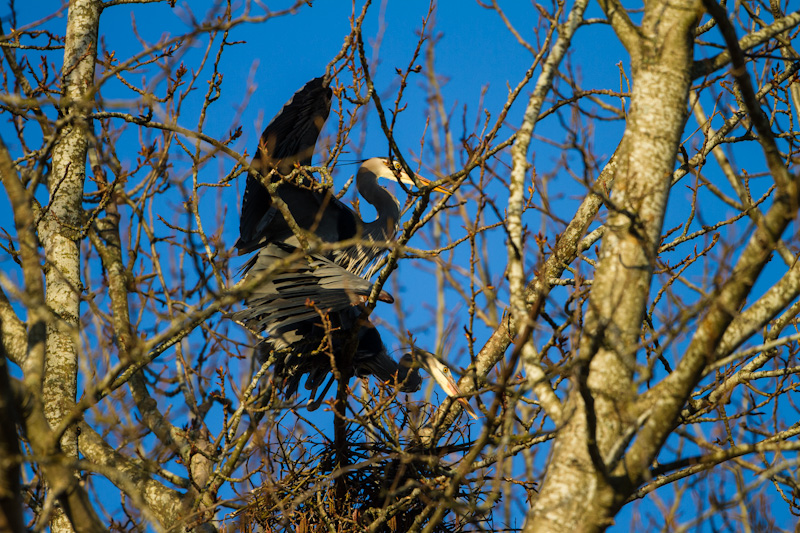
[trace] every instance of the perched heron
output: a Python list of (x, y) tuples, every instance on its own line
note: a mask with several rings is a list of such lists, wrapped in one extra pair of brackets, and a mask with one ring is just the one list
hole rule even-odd
[[(386, 243), (394, 238), (399, 226), (400, 205), (396, 197), (378, 184), (378, 178), (384, 178), (415, 186), (415, 180), (396, 162), (380, 158), (367, 159), (358, 170), (355, 182), (360, 195), (376, 209), (377, 218), (365, 223), (357, 213), (338, 199), (330, 188), (322, 188), (297, 168), (310, 165), (316, 141), (330, 110), (332, 91), (323, 77), (309, 82), (292, 97), (264, 130), (251, 166), (275, 185), (275, 193), (285, 204), (298, 226), (329, 243), (351, 241), (357, 243), (333, 248), (323, 253), (303, 253), (299, 240), (256, 174), (248, 174), (240, 222), (240, 237), (236, 244), (240, 254), (259, 251), (243, 268), (248, 278), (257, 276), (265, 270), (275, 271), (245, 299), (246, 308), (234, 314), (234, 318), (256, 331), (263, 331), (267, 334), (260, 358), (264, 361), (271, 351), (278, 353), (274, 368), (287, 398), (295, 393), (302, 378), (306, 377), (305, 387), (311, 391), (311, 408), (318, 406), (332, 383), (332, 377), (319, 395), (316, 391), (334, 370), (347, 372), (343, 377), (373, 375), (384, 381), (397, 379), (402, 391), (412, 392), (420, 389), (421, 379), (416, 365), (426, 369), (450, 396), (460, 393), (447, 367), (432, 354), (419, 350), (407, 355), (398, 363), (388, 356), (377, 329), (361, 314), (373, 287), (369, 280), (375, 260), (387, 250)], [(346, 343), (355, 334), (355, 344), (352, 360), (345, 360)], [(382, 291), (378, 300), (393, 302), (392, 296)], [(416, 184), (429, 185), (429, 180), (416, 175)], [(442, 187), (431, 187), (435, 191), (450, 193)]]
[[(310, 81), (291, 98), (267, 126), (261, 136), (257, 152), (250, 166), (265, 176), (270, 176), (270, 183), (276, 183), (276, 195), (285, 203), (299, 227), (312, 232), (324, 242), (334, 243), (358, 238), (358, 244), (333, 250), (328, 254), (332, 260), (356, 276), (362, 276), (368, 268), (387, 249), (379, 243), (392, 240), (397, 232), (400, 215), (400, 207), (398, 199), (377, 183), (379, 178), (398, 181), (408, 186), (416, 186), (414, 181), (398, 162), (382, 158), (372, 158), (363, 162), (356, 174), (356, 188), (363, 198), (375, 208), (378, 217), (372, 222), (364, 222), (356, 212), (338, 199), (330, 188), (323, 188), (307, 180), (302, 174), (291, 180), (286, 179), (296, 167), (310, 165), (316, 141), (330, 111), (332, 91), (321, 77)], [(250, 173), (247, 178), (240, 221), (240, 237), (236, 244), (240, 254), (249, 253), (269, 243), (280, 242), (300, 246), (296, 236), (257, 177)], [(416, 175), (418, 184), (429, 185), (429, 180)], [(450, 194), (448, 189), (437, 186), (431, 190)]]

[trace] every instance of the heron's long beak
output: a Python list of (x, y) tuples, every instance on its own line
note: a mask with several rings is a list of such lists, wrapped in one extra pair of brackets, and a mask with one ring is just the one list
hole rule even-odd
[[(451, 190), (442, 186), (435, 186), (431, 190), (449, 195), (453, 193)], [(423, 185), (429, 185), (432, 181), (419, 175), (420, 174), (415, 174), (415, 176), (419, 182)]]
[(417, 353), (423, 358), (422, 365), (435, 380), (450, 397), (456, 397), (463, 407), (476, 421), (479, 417), (471, 407), (466, 399), (460, 396), (461, 392), (449, 369), (431, 354), (424, 354)]

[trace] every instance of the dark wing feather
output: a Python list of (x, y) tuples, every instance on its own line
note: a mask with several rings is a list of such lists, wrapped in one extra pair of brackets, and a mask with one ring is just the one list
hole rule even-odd
[[(250, 165), (264, 176), (274, 169), (282, 176), (288, 175), (296, 165), (310, 165), (316, 142), (330, 111), (332, 91), (322, 77), (310, 81), (290, 99), (267, 126), (261, 136), (257, 152)], [(240, 222), (240, 236), (237, 246), (242, 254), (252, 250), (253, 243), (259, 240), (258, 230), (263, 231), (275, 217), (270, 196), (258, 179), (249, 173), (243, 198)], [(281, 177), (273, 176), (273, 182)], [(240, 250), (251, 247), (244, 251)]]

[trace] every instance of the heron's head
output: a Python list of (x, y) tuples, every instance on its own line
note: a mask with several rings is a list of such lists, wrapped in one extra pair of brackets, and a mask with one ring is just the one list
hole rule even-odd
[[(406, 382), (408, 384), (411, 380), (411, 373), (416, 372), (419, 383), (414, 390), (418, 390), (421, 384), (417, 368), (421, 367), (429, 373), (445, 392), (449, 397), (457, 397), (462, 394), (449, 368), (433, 354), (424, 350), (414, 348), (414, 353), (407, 353), (400, 359), (400, 368), (402, 373), (404, 368), (409, 369), (404, 371), (410, 375)], [(473, 418), (477, 419), (477, 416), (465, 398), (459, 396), (458, 400), (467, 411)]]
[[(401, 182), (406, 185), (412, 187), (416, 187), (415, 183), (409, 175), (405, 171), (399, 161), (394, 161), (387, 158), (372, 158), (365, 161), (361, 166), (359, 170), (359, 177), (366, 176), (367, 173), (375, 176), (375, 178), (383, 178)], [(423, 186), (428, 185), (432, 182), (428, 179), (416, 174), (416, 181)], [(441, 186), (436, 186), (431, 190), (448, 194), (453, 192)]]

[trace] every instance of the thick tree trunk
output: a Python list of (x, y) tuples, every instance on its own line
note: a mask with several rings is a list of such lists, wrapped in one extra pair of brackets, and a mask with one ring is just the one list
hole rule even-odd
[[(72, 0), (69, 5), (62, 80), (63, 88), (61, 112), (67, 121), (53, 150), (52, 172), (48, 180), (50, 198), (39, 227), (39, 232), (45, 252), (46, 304), (61, 320), (48, 322), (44, 384), (42, 392), (46, 418), (52, 427), (56, 427), (74, 407), (77, 390), (81, 282), (80, 273), (80, 242), (83, 231), (83, 211), (82, 207), (87, 153), (91, 128), (87, 115), (91, 111), (94, 92), (94, 76), (101, 2), (97, 0)], [(77, 457), (77, 434), (75, 428), (70, 428), (61, 438), (61, 447), (68, 456)], [(53, 531), (70, 531), (70, 526), (63, 514), (56, 513), (52, 523)]]
[(591, 295), (575, 373), (544, 484), (523, 531), (600, 531), (612, 524), (614, 515), (633, 489), (646, 465), (640, 465), (639, 471), (616, 475), (614, 470), (637, 420), (630, 412), (635, 396), (633, 375), (643, 318), (648, 297), (676, 155), (687, 114), (694, 27), (700, 5), (677, 5), (655, 2), (647, 4), (643, 25), (637, 29), (628, 21), (615, 20), (616, 12), (608, 5), (603, 6), (632, 56), (633, 82), (630, 111), (609, 206), (609, 215)]

